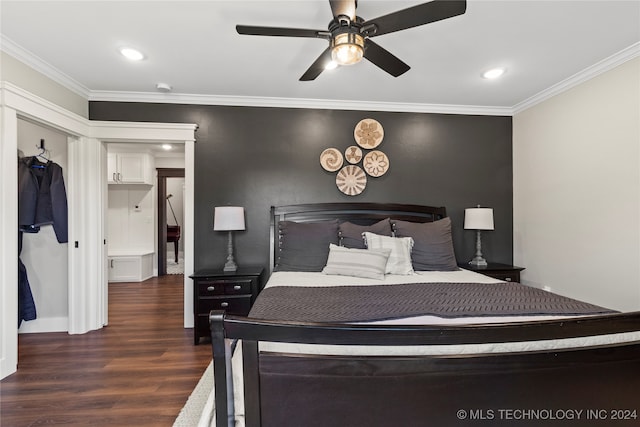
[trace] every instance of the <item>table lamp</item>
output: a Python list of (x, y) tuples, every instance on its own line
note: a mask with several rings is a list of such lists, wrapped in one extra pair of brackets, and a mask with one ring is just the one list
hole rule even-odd
[(491, 208), (483, 208), (479, 205), (475, 208), (465, 208), (465, 214), (464, 229), (471, 229), (477, 231), (476, 248), (476, 253), (474, 258), (468, 264), (481, 267), (487, 266), (487, 261), (482, 257), (481, 240), (481, 230), (494, 230), (493, 209)]
[(222, 271), (229, 272), (234, 272), (238, 269), (233, 257), (233, 248), (232, 231), (245, 230), (244, 207), (228, 206), (222, 207), (215, 207), (214, 214), (214, 231), (228, 231), (228, 244), (227, 249), (228, 253), (226, 262)]

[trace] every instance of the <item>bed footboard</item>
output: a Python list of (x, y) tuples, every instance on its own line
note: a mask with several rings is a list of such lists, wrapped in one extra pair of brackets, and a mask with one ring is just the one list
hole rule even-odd
[(497, 426), (638, 425), (640, 408), (637, 392), (640, 388), (640, 343), (637, 338), (623, 343), (559, 349), (486, 354), (397, 356), (336, 356), (258, 352), (258, 341), (328, 344), (411, 346), (422, 345), (454, 345), (483, 342), (509, 342), (624, 333), (640, 330), (640, 313), (598, 316), (589, 319), (464, 327), (439, 327), (365, 326), (277, 323), (230, 316), (212, 312), (211, 320), (216, 382), (217, 427), (232, 425), (233, 403), (228, 400), (229, 338), (242, 339), (244, 365), (245, 419), (247, 426), (425, 426), (455, 426), (476, 425)]

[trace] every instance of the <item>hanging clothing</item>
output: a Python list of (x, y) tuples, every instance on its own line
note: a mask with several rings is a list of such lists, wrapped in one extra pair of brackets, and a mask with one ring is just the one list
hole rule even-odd
[(34, 320), (37, 314), (35, 304), (28, 279), (26, 268), (20, 258), (22, 247), (23, 232), (32, 233), (37, 233), (42, 225), (52, 224), (58, 243), (68, 243), (68, 223), (66, 191), (63, 178), (62, 169), (59, 165), (50, 161), (42, 162), (35, 156), (18, 158), (18, 229), (19, 234), (18, 257), (18, 327), (22, 321)]
[(28, 280), (26, 268), (19, 257), (22, 249), (22, 244), (23, 232), (19, 230), (18, 241), (18, 326), (19, 328), (23, 320), (27, 321), (36, 319), (37, 315), (35, 303), (33, 297)]
[(18, 160), (18, 193), (19, 197), (18, 214), (18, 224), (21, 231), (29, 233), (37, 233), (42, 225), (52, 224), (58, 243), (68, 243), (68, 224), (66, 191), (63, 178), (62, 169), (59, 165), (51, 161), (42, 162), (35, 156), (22, 158)]

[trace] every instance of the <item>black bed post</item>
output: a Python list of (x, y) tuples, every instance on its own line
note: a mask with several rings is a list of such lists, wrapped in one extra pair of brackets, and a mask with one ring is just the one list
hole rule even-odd
[(234, 426), (233, 395), (232, 382), (230, 378), (232, 374), (230, 369), (231, 357), (229, 348), (226, 344), (224, 328), (225, 311), (211, 310), (209, 317), (213, 357), (214, 379), (215, 405), (215, 423), (216, 427), (230, 427)]

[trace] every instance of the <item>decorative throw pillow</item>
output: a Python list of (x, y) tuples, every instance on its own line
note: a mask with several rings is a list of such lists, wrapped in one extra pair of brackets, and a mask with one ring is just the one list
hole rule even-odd
[(341, 240), (340, 244), (345, 247), (350, 248), (359, 248), (363, 249), (367, 247), (364, 242), (363, 233), (365, 232), (369, 232), (380, 235), (388, 236), (392, 236), (392, 232), (390, 219), (387, 218), (371, 225), (359, 225), (349, 222), (344, 222), (340, 223), (339, 228), (340, 236)]
[(279, 250), (274, 271), (295, 271), (320, 272), (326, 264), (329, 252), (329, 244), (339, 244), (338, 229), (338, 220), (311, 223), (298, 223), (290, 221), (279, 221)]
[(406, 237), (412, 237), (414, 241), (414, 246), (411, 256), (414, 270), (419, 271), (453, 271), (458, 269), (452, 239), (450, 218), (447, 217), (437, 221), (426, 223), (416, 223), (398, 220), (394, 221), (394, 229), (397, 236)]
[(321, 273), (331, 275), (339, 275), (378, 279), (382, 280), (385, 276), (385, 270), (391, 249), (365, 249), (347, 248), (331, 244), (330, 243), (327, 263)]
[(411, 254), (413, 243), (413, 239), (409, 237), (405, 237), (401, 238), (377, 235), (366, 231), (364, 234), (367, 247), (369, 250), (376, 249), (389, 249), (391, 250), (385, 271), (388, 274), (393, 274), (406, 275), (415, 273), (412, 267)]

